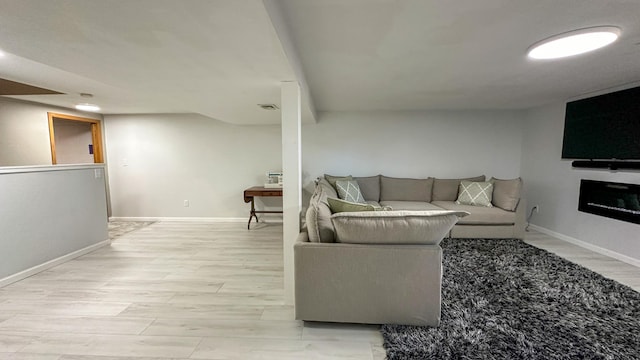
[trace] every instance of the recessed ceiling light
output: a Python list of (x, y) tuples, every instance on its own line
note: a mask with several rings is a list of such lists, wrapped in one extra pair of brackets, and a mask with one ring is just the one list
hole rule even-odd
[(92, 104), (85, 103), (83, 104), (79, 104), (74, 107), (78, 110), (84, 111), (95, 112), (96, 112), (100, 110), (100, 107), (97, 106)]
[(620, 34), (620, 29), (612, 26), (603, 26), (599, 27), (594, 27), (577, 30), (557, 35), (541, 41), (530, 47), (528, 51), (528, 57), (535, 59), (550, 59), (561, 58), (580, 54), (595, 50), (610, 44), (616, 40)]

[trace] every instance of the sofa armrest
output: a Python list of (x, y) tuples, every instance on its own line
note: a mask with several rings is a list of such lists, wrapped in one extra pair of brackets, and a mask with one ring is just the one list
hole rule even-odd
[(525, 234), (527, 210), (527, 202), (525, 198), (520, 198), (519, 202), (515, 210), (516, 216), (514, 227), (514, 237), (520, 239), (524, 239)]
[(399, 324), (429, 326), (437, 326), (440, 318), (442, 259), (442, 251), (439, 245), (374, 245), (331, 243), (313, 243), (305, 241), (302, 233), (294, 246), (295, 284), (295, 306), (296, 320), (381, 324)]

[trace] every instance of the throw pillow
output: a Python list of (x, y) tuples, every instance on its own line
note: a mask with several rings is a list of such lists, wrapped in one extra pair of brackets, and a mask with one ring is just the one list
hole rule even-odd
[(375, 207), (369, 204), (358, 203), (332, 198), (327, 198), (328, 203), (332, 213), (347, 212), (374, 211)]
[(460, 182), (464, 180), (476, 182), (483, 182), (487, 180), (484, 175), (475, 177), (454, 179), (441, 179), (435, 178), (434, 180), (432, 194), (432, 201), (455, 201), (457, 198), (459, 186)]
[(514, 211), (516, 208), (520, 199), (520, 195), (522, 184), (521, 178), (506, 180), (491, 178), (490, 182), (494, 184), (492, 201), (493, 205), (508, 211)]
[(493, 183), (489, 182), (474, 182), (464, 180), (466, 181), (461, 181), (459, 188), (458, 197), (455, 204), (492, 207), (492, 202), (491, 204), (493, 189)]
[(340, 199), (356, 203), (366, 203), (366, 202), (361, 192), (357, 181), (353, 180), (336, 180), (336, 188), (338, 195)]
[(324, 176), (327, 181), (333, 188), (337, 190), (336, 187), (336, 181), (341, 180), (353, 180), (353, 178), (351, 175), (345, 176), (334, 176), (326, 174)]
[(362, 203), (356, 203), (334, 198), (328, 197), (327, 201), (332, 214), (342, 212), (349, 212), (372, 211), (393, 211), (392, 207), (388, 206), (383, 206), (381, 207), (370, 204)]

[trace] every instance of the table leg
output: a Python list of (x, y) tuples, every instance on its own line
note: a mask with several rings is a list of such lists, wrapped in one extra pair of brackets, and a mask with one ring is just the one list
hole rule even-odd
[(253, 217), (255, 217), (257, 223), (258, 221), (258, 219), (256, 214), (255, 211), (254, 197), (252, 197), (251, 200), (251, 208), (250, 217), (248, 223), (248, 230), (250, 230), (250, 224)]

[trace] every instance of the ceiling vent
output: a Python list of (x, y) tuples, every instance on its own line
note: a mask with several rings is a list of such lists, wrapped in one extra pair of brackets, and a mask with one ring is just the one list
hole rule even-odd
[(265, 110), (277, 110), (280, 108), (277, 105), (273, 104), (258, 104), (259, 107)]

